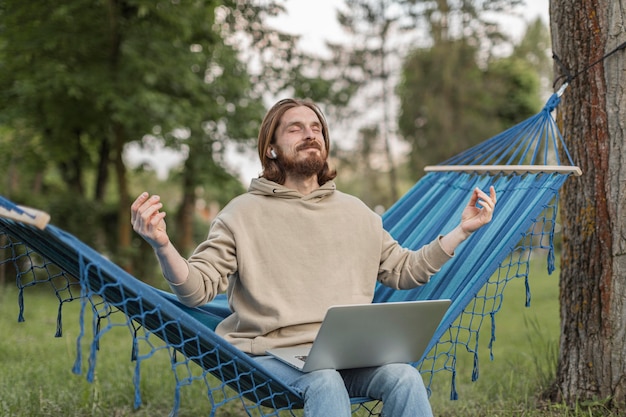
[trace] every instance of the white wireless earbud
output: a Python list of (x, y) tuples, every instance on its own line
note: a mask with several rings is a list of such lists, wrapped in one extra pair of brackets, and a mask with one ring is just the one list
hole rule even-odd
[(277, 157), (277, 155), (274, 149), (272, 149), (271, 148), (270, 153), (272, 159), (276, 159)]

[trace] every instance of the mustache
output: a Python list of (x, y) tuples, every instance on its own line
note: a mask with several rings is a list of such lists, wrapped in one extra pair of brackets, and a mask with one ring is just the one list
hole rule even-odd
[(312, 148), (315, 149), (322, 151), (322, 147), (318, 141), (314, 140), (307, 140), (307, 141), (297, 146), (296, 149), (298, 151)]

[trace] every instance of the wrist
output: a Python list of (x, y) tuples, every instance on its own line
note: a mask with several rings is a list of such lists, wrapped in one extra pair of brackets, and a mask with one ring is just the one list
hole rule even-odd
[(172, 246), (171, 242), (169, 239), (164, 243), (162, 244), (156, 243), (152, 245), (154, 251), (157, 256), (158, 257), (165, 256), (169, 251)]
[(464, 240), (470, 237), (473, 233), (473, 231), (468, 231), (465, 229), (460, 225), (458, 226), (459, 230), (459, 231), (463, 237), (463, 241)]
[(467, 232), (459, 225), (453, 229), (447, 234), (440, 239), (441, 245), (445, 252), (447, 252), (452, 257), (458, 245), (468, 238), (472, 234)]

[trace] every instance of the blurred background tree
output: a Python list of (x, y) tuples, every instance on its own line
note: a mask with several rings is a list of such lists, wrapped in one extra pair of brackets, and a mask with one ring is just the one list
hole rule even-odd
[(336, 154), (341, 174), (338, 179), (341, 188), (354, 192), (371, 205), (383, 211), (420, 178), (426, 165), (438, 163), (522, 120), (540, 109), (542, 103), (542, 92), (550, 88), (549, 30), (541, 18), (530, 23), (524, 37), (519, 42), (506, 35), (497, 23), (499, 17), (513, 15), (524, 3), (519, 0), (473, 1), (350, 0), (338, 7), (338, 20), (346, 35), (347, 41), (328, 43), (333, 58), (329, 64), (342, 68), (343, 77), (351, 81), (356, 91), (348, 105), (352, 107), (351, 118), (360, 122), (355, 131), (354, 145), (348, 149), (339, 149)]
[[(148, 248), (133, 234), (128, 220), (130, 204), (143, 185), (134, 186), (124, 157), (129, 143), (147, 151), (155, 144), (169, 148), (184, 155), (184, 164), (169, 178), (175, 190), (165, 201), (175, 220), (173, 238), (183, 253), (188, 253), (198, 240), (194, 233), (198, 198), (222, 205), (245, 189), (229, 167), (224, 154), (230, 144), (253, 147), (258, 126), (265, 111), (264, 94), (281, 91), (296, 76), (298, 68), (291, 64), (296, 38), (264, 25), (266, 19), (283, 11), (274, 1), (256, 5), (238, 1), (162, 2), (135, 0), (103, 1), (73, 0), (62, 5), (54, 3), (36, 4), (4, 0), (0, 4), (2, 23), (0, 35), (1, 86), (0, 107), (2, 134), (4, 180), (1, 193), (14, 200), (50, 211), (56, 225), (67, 229), (112, 257), (125, 268), (143, 274), (141, 267)], [(244, 51), (256, 51), (254, 65), (242, 57)]]
[[(281, 96), (309, 97), (321, 104), (331, 124), (332, 158), (339, 171), (338, 184), (382, 213), (421, 175), (422, 166), (439, 161), (528, 115), (538, 102), (535, 82), (547, 46), (539, 42), (546, 28), (539, 23), (508, 57), (496, 57), (492, 50), (508, 42), (484, 16), (486, 12), (510, 13), (520, 0), (439, 2), (372, 0), (348, 1), (339, 5), (338, 18), (350, 39), (344, 44), (329, 44), (330, 58), (299, 50), (298, 37), (270, 26), (271, 19), (286, 12), (281, 1), (247, 2), (236, 0), (208, 0), (193, 2), (155, 2), (151, 0), (73, 0), (58, 4), (0, 0), (0, 195), (50, 212), (54, 224), (73, 233), (136, 275), (150, 280), (155, 274), (155, 263), (145, 261), (152, 249), (131, 231), (128, 208), (135, 196), (145, 189), (162, 194), (174, 243), (187, 255), (206, 234), (209, 220), (225, 203), (246, 189), (229, 159), (229, 152), (254, 152), (257, 130), (268, 103)], [(170, 169), (167, 178), (158, 177), (159, 167), (148, 160), (129, 163), (130, 150), (141, 157), (157, 148), (167, 149), (179, 156), (181, 163)], [(458, 30), (460, 23), (473, 30)]]

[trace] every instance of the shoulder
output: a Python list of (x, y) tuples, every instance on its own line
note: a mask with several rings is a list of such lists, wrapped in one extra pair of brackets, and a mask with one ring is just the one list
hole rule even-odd
[(221, 218), (242, 215), (254, 210), (254, 207), (258, 205), (262, 199), (260, 196), (255, 195), (248, 192), (240, 195), (234, 198), (223, 207), (218, 214), (217, 218)]
[(339, 191), (335, 191), (332, 198), (335, 200), (337, 208), (354, 220), (361, 221), (367, 220), (376, 224), (382, 225), (382, 217), (364, 203), (361, 199), (353, 195)]
[(337, 190), (336, 189), (333, 195), (333, 198), (336, 198), (339, 203), (351, 206), (355, 208), (376, 214), (373, 210), (372, 210), (359, 198), (353, 195)]

